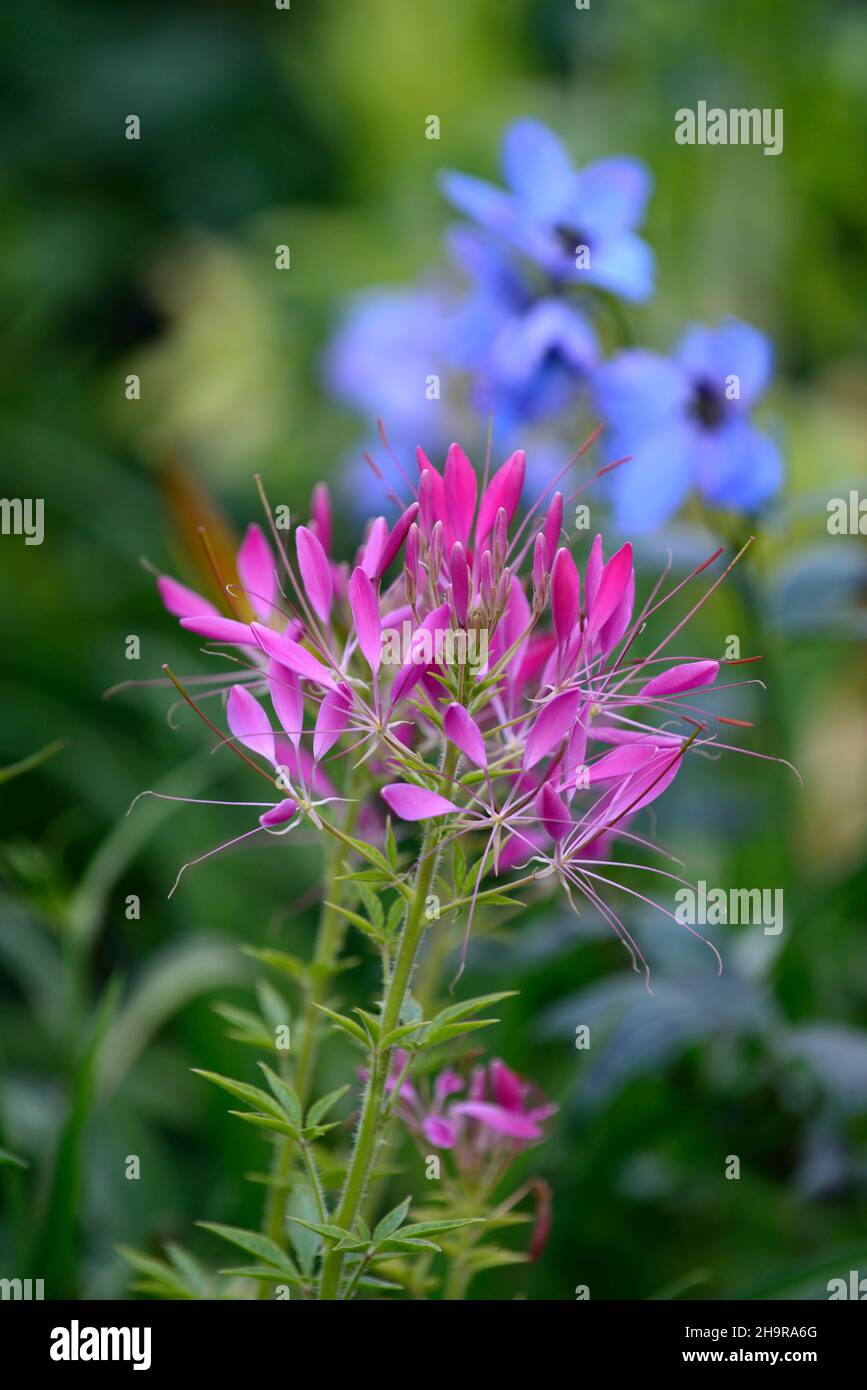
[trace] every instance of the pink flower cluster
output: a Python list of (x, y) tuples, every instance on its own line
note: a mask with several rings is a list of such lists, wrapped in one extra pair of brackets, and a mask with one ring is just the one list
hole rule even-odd
[(492, 1155), (512, 1155), (544, 1138), (543, 1122), (557, 1112), (557, 1107), (539, 1094), (533, 1083), (526, 1081), (499, 1059), (473, 1069), (468, 1080), (453, 1068), (447, 1067), (436, 1076), (426, 1098), (406, 1075), (410, 1060), (409, 1054), (398, 1048), (393, 1056), (388, 1086), (390, 1095), (398, 1088), (397, 1113), (410, 1130), (426, 1143), (436, 1148), (454, 1151), (455, 1164), (463, 1171), (473, 1168)]
[[(372, 842), (384, 834), (384, 809), (404, 823), (442, 818), (447, 840), (476, 835), (481, 852), (473, 904), (485, 877), (521, 869), (541, 878), (555, 875), (571, 902), (573, 889), (591, 901), (637, 955), (628, 932), (600, 892), (616, 841), (647, 844), (631, 824), (674, 781), (688, 749), (719, 743), (708, 716), (683, 698), (717, 681), (717, 660), (662, 654), (721, 578), (649, 653), (637, 659), (631, 651), (646, 622), (719, 556), (719, 552), (663, 594), (664, 574), (637, 612), (632, 547), (627, 543), (606, 559), (601, 535), (594, 538), (581, 571), (564, 534), (564, 513), (574, 500), (549, 489), (518, 520), (526, 457), (518, 450), (482, 483), (462, 447), (453, 443), (440, 472), (419, 448), (417, 479), (407, 477), (404, 497), (392, 496), (398, 520), (372, 519), (351, 568), (333, 559), (331, 510), (324, 486), (315, 489), (310, 523), (294, 528), (294, 557), (272, 523), (273, 548), (258, 525), (250, 526), (236, 558), (239, 586), (225, 585), (226, 614), (170, 577), (157, 581), (163, 602), (189, 632), (235, 650), (240, 671), (227, 693), (226, 714), (231, 744), (275, 783), (282, 797), (261, 803), (257, 830), (283, 834), (302, 818), (320, 827), (325, 807), (342, 799), (334, 760), (347, 756), (365, 768), (363, 827)], [(485, 659), (478, 665), (444, 663), (428, 639), (460, 630), (485, 634)], [(407, 623), (412, 636), (401, 666), (384, 663), (384, 636)], [(216, 680), (211, 695), (226, 694), (225, 685)]]

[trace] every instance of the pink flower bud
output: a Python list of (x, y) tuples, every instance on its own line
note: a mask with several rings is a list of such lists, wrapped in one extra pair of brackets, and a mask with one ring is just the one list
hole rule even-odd
[(580, 581), (576, 565), (569, 550), (562, 546), (556, 553), (551, 576), (551, 599), (553, 623), (558, 642), (562, 646), (573, 637), (578, 623), (580, 608)]
[(548, 556), (553, 558), (558, 547), (562, 528), (563, 508), (563, 499), (561, 493), (555, 491), (544, 525), (544, 532)]
[(453, 602), (456, 619), (462, 627), (466, 625), (468, 612), (470, 575), (469, 568), (464, 548), (460, 542), (456, 542), (452, 550), (450, 562), (450, 572)]
[(332, 515), (329, 491), (325, 483), (320, 482), (314, 487), (311, 500), (311, 512), (312, 522), (311, 526), (326, 553), (330, 555), (332, 544), (333, 535), (332, 524)]
[(380, 579), (397, 555), (419, 511), (419, 503), (413, 503), (402, 513), (385, 542), (375, 573), (372, 577)]

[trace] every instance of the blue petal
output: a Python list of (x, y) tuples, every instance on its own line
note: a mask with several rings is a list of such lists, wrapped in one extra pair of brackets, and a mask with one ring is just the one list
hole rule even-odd
[(652, 186), (652, 178), (647, 168), (639, 160), (629, 157), (599, 159), (587, 165), (578, 175), (574, 210), (577, 224), (593, 235), (607, 235), (614, 232), (632, 230), (642, 221)]
[(773, 364), (773, 349), (770, 341), (762, 332), (747, 324), (730, 317), (717, 327), (695, 325), (688, 329), (675, 351), (678, 359), (693, 376), (705, 378), (717, 384), (722, 392), (727, 377), (738, 376), (740, 409), (748, 408), (763, 394), (771, 377)]
[(439, 178), (440, 188), (447, 200), (460, 211), (481, 225), (503, 235), (512, 236), (515, 217), (512, 198), (494, 185), (480, 179), (454, 171), (445, 171)]
[(630, 349), (620, 353), (597, 369), (593, 377), (592, 386), (598, 410), (605, 425), (632, 449), (642, 439), (677, 423), (684, 417), (691, 393), (690, 381), (677, 363), (659, 354), (641, 349)]
[(776, 444), (769, 436), (742, 422), (707, 437), (699, 464), (698, 481), (702, 491), (712, 504), (747, 511), (756, 510), (780, 489), (784, 475), (783, 458)]
[(692, 482), (696, 453), (696, 431), (688, 424), (680, 423), (648, 438), (635, 452), (632, 459), (612, 474), (612, 494), (617, 525), (625, 533), (633, 534), (653, 529), (676, 511)]
[(553, 354), (577, 371), (587, 371), (595, 362), (597, 355), (596, 337), (589, 323), (579, 314), (558, 299), (540, 300), (525, 314), (511, 318), (500, 332), (492, 354), (492, 367), (496, 374), (512, 383), (526, 383)]
[(583, 280), (636, 302), (646, 301), (653, 294), (655, 278), (655, 256), (648, 244), (635, 235), (626, 232), (601, 240), (598, 244), (591, 241), (588, 268), (574, 271), (573, 278), (577, 281)]
[(532, 119), (523, 119), (514, 123), (507, 131), (503, 147), (503, 167), (507, 183), (520, 199), (532, 203), (535, 216), (543, 219), (555, 215), (574, 193), (575, 175), (569, 154), (562, 142), (545, 124)]

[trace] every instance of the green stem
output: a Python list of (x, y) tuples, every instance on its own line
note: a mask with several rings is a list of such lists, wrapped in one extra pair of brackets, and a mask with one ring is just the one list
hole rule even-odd
[[(398, 1025), (408, 990), (419, 946), (426, 927), (425, 905), (436, 870), (438, 827), (431, 820), (424, 834), (414, 887), (392, 972), (385, 989), (381, 1020), (381, 1032), (384, 1037)], [(373, 1052), (360, 1120), (341, 1198), (333, 1219), (335, 1224), (349, 1230), (357, 1216), (370, 1175), (384, 1121), (383, 1105), (392, 1049), (377, 1050)], [(324, 1301), (333, 1301), (339, 1297), (343, 1255), (332, 1247), (324, 1258), (320, 1297)], [(450, 744), (443, 765), (444, 776), (453, 777), (458, 758), (458, 750)]]

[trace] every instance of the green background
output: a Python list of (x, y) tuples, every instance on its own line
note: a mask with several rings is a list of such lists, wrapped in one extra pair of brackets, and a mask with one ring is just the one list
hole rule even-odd
[[(562, 1106), (550, 1140), (520, 1163), (554, 1187), (553, 1236), (539, 1264), (482, 1275), (475, 1296), (571, 1299), (581, 1283), (596, 1297), (824, 1295), (828, 1277), (867, 1270), (867, 957), (864, 914), (867, 745), (863, 538), (828, 537), (826, 500), (863, 484), (867, 396), (866, 14), (862, 5), (791, 0), (595, 0), (580, 13), (566, 0), (297, 0), (284, 12), (263, 1), (9, 5), (0, 62), (5, 159), (0, 194), (2, 494), (46, 499), (45, 544), (0, 537), (3, 658), (0, 685), (0, 765), (62, 738), (67, 747), (40, 768), (3, 785), (0, 956), (0, 1142), (30, 1164), (0, 1169), (0, 1274), (44, 1276), (49, 1293), (118, 1297), (128, 1278), (114, 1246), (186, 1241), (210, 1264), (225, 1258), (195, 1219), (256, 1225), (263, 1193), (243, 1176), (264, 1166), (264, 1147), (189, 1068), (248, 1075), (253, 1065), (212, 1010), (216, 997), (248, 1005), (253, 974), (237, 943), (310, 949), (319, 861), (315, 847), (253, 849), (197, 868), (171, 902), (165, 897), (180, 863), (234, 833), (234, 812), (148, 803), (124, 817), (135, 794), (160, 784), (186, 795), (249, 796), (249, 788), (182, 712), (170, 728), (163, 688), (104, 693), (119, 682), (208, 668), (160, 607), (141, 558), (194, 584), (203, 583), (193, 527), (205, 505), (237, 531), (257, 514), (253, 474), (302, 519), (314, 480), (334, 477), (369, 424), (337, 409), (322, 392), (321, 356), (348, 292), (436, 270), (449, 217), (433, 181), (444, 165), (495, 177), (504, 125), (530, 113), (556, 127), (579, 160), (626, 151), (645, 159), (656, 179), (646, 233), (659, 255), (658, 295), (629, 318), (637, 340), (664, 351), (686, 321), (736, 313), (772, 336), (779, 366), (767, 408), (783, 432), (789, 481), (745, 568), (703, 614), (690, 639), (695, 651), (720, 654), (729, 634), (763, 656), (767, 692), (751, 685), (727, 711), (757, 721), (746, 746), (795, 761), (805, 779), (756, 758), (693, 763), (660, 805), (658, 832), (708, 884), (784, 888), (786, 929), (776, 938), (752, 928), (716, 928), (727, 971), (665, 918), (633, 919), (655, 973), (652, 999), (600, 923), (550, 906), (471, 950), (467, 990), (521, 989), (487, 1039), (492, 1052), (535, 1079)], [(698, 102), (784, 108), (785, 152), (676, 146), (673, 112)], [(325, 1051), (322, 1090), (346, 1080), (356, 1060), (335, 1041)], [(375, 966), (358, 942), (363, 963), (345, 986), (349, 998), (375, 990)], [(646, 586), (666, 535), (644, 547)], [(576, 1024), (591, 1024), (590, 1052), (575, 1051)], [(129, 372), (141, 374), (142, 400), (123, 398)], [(274, 270), (278, 243), (291, 245), (292, 270)], [(124, 1178), (125, 1155), (141, 1155), (142, 1179)], [(128, 113), (141, 117), (141, 141), (123, 138)], [(429, 113), (441, 117), (440, 141), (423, 138)], [(740, 1156), (740, 1181), (724, 1179), (727, 1155)], [(126, 919), (127, 894), (140, 896), (141, 920)], [(127, 636), (140, 637), (140, 661), (126, 661)]]

